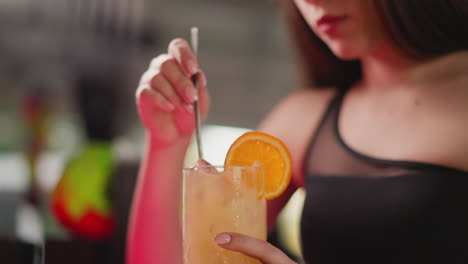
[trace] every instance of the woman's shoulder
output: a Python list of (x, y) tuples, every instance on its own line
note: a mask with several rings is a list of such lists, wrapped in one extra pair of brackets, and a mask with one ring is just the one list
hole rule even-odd
[(302, 178), (301, 171), (303, 156), (306, 150), (311, 137), (318, 126), (323, 115), (332, 99), (337, 94), (337, 90), (333, 88), (319, 88), (315, 89), (305, 89), (297, 91), (287, 96), (280, 101), (260, 125), (259, 130), (264, 131), (277, 137), (285, 143), (291, 154), (293, 162), (293, 173), (297, 186), (302, 186)]
[(468, 131), (468, 68), (465, 76), (458, 79), (451, 83), (450, 87), (447, 88), (454, 90), (453, 98), (448, 105), (448, 109), (447, 113), (451, 113), (454, 118), (453, 120), (455, 124), (453, 127), (452, 131), (456, 131), (453, 136), (456, 138), (462, 137), (460, 139), (461, 144), (459, 144), (458, 153), (458, 159), (455, 160), (455, 166), (460, 168), (468, 173), (468, 133), (465, 131)]
[(468, 49), (463, 51), (455, 52), (432, 59), (424, 63), (417, 67), (413, 73), (416, 81), (425, 84), (435, 84), (437, 87), (440, 82), (445, 83), (454, 84), (458, 85), (462, 83), (466, 83), (468, 75)]
[[(453, 59), (451, 61), (446, 58), (445, 71), (440, 70), (438, 76), (436, 71), (432, 76), (428, 73), (428, 79), (432, 78), (432, 84), (428, 85), (430, 96), (430, 100), (428, 112), (435, 127), (434, 130), (439, 132), (441, 136), (438, 152), (441, 159), (439, 162), (445, 165), (463, 170), (468, 172), (468, 132), (468, 102), (468, 53), (465, 53), (465, 61)], [(462, 64), (466, 66), (461, 68)]]

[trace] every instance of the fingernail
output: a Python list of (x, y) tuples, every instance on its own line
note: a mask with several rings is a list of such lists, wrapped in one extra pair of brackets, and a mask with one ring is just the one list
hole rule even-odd
[(185, 111), (188, 111), (190, 113), (194, 113), (194, 106), (192, 104), (188, 104), (183, 107), (187, 110)]
[(231, 236), (227, 234), (218, 234), (214, 239), (215, 242), (220, 245), (224, 245), (230, 243), (231, 240)]
[(190, 101), (191, 102), (197, 101), (198, 99), (198, 97), (197, 90), (192, 87), (187, 87), (185, 90), (186, 95), (187, 97)]
[(194, 62), (196, 61), (191, 60), (187, 62), (187, 65), (190, 72), (191, 75), (192, 73), (192, 75), (198, 72), (198, 67), (196, 63)]

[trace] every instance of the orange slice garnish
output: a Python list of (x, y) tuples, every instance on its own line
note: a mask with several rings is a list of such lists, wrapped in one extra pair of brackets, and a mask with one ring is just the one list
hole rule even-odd
[(291, 179), (292, 165), (291, 157), (287, 148), (283, 142), (275, 137), (265, 133), (256, 131), (246, 133), (239, 137), (231, 146), (227, 154), (225, 161), (225, 167), (234, 166), (255, 166), (256, 163), (260, 163), (263, 170), (265, 183), (264, 188), (264, 195), (265, 199), (270, 200), (279, 196), (285, 191), (289, 184)]

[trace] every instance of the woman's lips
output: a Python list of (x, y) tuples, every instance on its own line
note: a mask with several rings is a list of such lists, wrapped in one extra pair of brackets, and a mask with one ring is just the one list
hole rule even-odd
[(336, 16), (330, 15), (326, 15), (317, 20), (317, 25), (320, 30), (328, 34), (333, 32), (339, 24), (341, 24), (347, 17), (343, 15), (344, 16)]

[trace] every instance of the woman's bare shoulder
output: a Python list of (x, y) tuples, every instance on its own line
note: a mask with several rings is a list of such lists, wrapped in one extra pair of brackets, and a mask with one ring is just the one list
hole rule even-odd
[(459, 99), (457, 100), (457, 104), (453, 106), (452, 112), (456, 112), (458, 122), (460, 126), (456, 131), (458, 131), (458, 134), (462, 135), (462, 144), (460, 144), (460, 158), (457, 163), (458, 167), (465, 171), (468, 171), (468, 133), (465, 132), (468, 131), (468, 70), (466, 76), (458, 81), (457, 86), (460, 88), (461, 92), (459, 92)]
[(301, 172), (303, 157), (307, 147), (308, 143), (320, 121), (329, 103), (336, 93), (336, 89), (332, 88), (323, 88), (321, 89), (306, 89), (295, 92), (286, 97), (278, 103), (261, 124), (259, 130), (269, 133), (281, 139), (286, 145), (290, 151), (293, 161), (293, 172), (296, 185), (303, 186)]
[(464, 73), (454, 74), (451, 79), (444, 79), (434, 83), (431, 87), (437, 91), (431, 95), (432, 108), (428, 109), (428, 113), (431, 117), (431, 122), (435, 124), (434, 131), (439, 131), (440, 138), (433, 143), (438, 149), (435, 161), (441, 164), (467, 171), (468, 171), (468, 132), (468, 105), (468, 69)]

